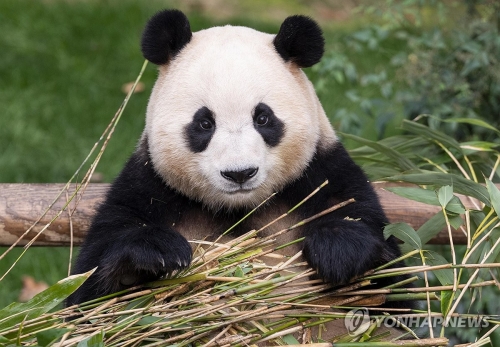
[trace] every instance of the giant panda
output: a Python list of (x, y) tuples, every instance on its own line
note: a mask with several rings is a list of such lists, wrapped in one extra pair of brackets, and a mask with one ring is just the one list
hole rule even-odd
[[(277, 34), (267, 34), (245, 27), (232, 26), (214, 27), (192, 33), (188, 19), (179, 10), (164, 10), (152, 16), (143, 33), (141, 46), (144, 57), (158, 67), (158, 77), (152, 91), (146, 113), (146, 125), (137, 147), (97, 210), (72, 272), (82, 273), (97, 267), (97, 271), (67, 300), (67, 305), (77, 304), (179, 271), (190, 265), (193, 250), (188, 240), (202, 233), (205, 239), (214, 239), (275, 192), (270, 200), (236, 228), (232, 236), (258, 228), (291, 208), (328, 179), (328, 184), (289, 217), (297, 220), (311, 216), (351, 197), (356, 201), (302, 227), (294, 237), (305, 237), (302, 246), (303, 256), (321, 279), (334, 285), (341, 285), (375, 267), (397, 258), (401, 254), (394, 238), (384, 239), (383, 228), (388, 222), (376, 195), (363, 171), (351, 159), (330, 124), (311, 83), (302, 70), (319, 62), (324, 52), (324, 39), (318, 24), (306, 16), (292, 16), (285, 19)], [(381, 287), (397, 280), (388, 279), (378, 283)]]

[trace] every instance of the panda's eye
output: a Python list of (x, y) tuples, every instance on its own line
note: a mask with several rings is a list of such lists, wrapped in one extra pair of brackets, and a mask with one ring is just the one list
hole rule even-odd
[(267, 124), (269, 119), (268, 115), (266, 114), (262, 114), (258, 116), (257, 116), (255, 120), (256, 124), (260, 126), (263, 126)]
[(204, 130), (210, 130), (214, 127), (213, 126), (212, 122), (206, 119), (204, 119), (199, 122), (200, 127)]

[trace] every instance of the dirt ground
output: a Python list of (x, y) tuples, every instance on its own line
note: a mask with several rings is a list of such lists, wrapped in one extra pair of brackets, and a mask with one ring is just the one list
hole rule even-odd
[(245, 1), (209, 0), (186, 0), (179, 3), (180, 9), (188, 11), (198, 11), (220, 20), (236, 17), (243, 12), (246, 15), (254, 13), (262, 19), (279, 20), (292, 13), (298, 13), (308, 15), (321, 22), (332, 21), (346, 21), (350, 19), (354, 9), (362, 4), (367, 5), (368, 1), (352, 0), (344, 0), (340, 1), (332, 0), (311, 0), (307, 1), (303, 0), (287, 1), (282, 0), (268, 1), (263, 0)]

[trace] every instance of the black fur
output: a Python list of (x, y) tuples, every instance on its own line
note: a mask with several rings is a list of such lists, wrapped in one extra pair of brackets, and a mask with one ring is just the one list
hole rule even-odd
[[(92, 223), (72, 273), (82, 273), (98, 267), (97, 271), (74, 293), (67, 300), (68, 305), (82, 302), (121, 290), (134, 284), (143, 283), (188, 266), (191, 261), (192, 250), (186, 239), (173, 229), (169, 227), (175, 223), (182, 212), (190, 202), (167, 187), (153, 170), (152, 163), (147, 153), (147, 146), (144, 142), (142, 147), (131, 157), (107, 194)], [(127, 283), (122, 283), (125, 278)]]
[(292, 61), (300, 67), (309, 67), (319, 62), (324, 52), (324, 40), (321, 29), (315, 21), (305, 16), (296, 15), (286, 18), (282, 24), (278, 33), (274, 39), (273, 43), (277, 51), (286, 62)]
[[(271, 147), (277, 146), (280, 142), (284, 134), (285, 130), (284, 124), (281, 120), (276, 117), (272, 109), (267, 105), (263, 103), (259, 103), (256, 107), (253, 116), (255, 129), (260, 133), (264, 140), (267, 145)], [(267, 121), (265, 124), (259, 124), (259, 117), (266, 117)]]
[(164, 10), (157, 13), (150, 19), (145, 28), (142, 35), (141, 46), (142, 52), (144, 57), (151, 62), (158, 65), (166, 64), (191, 40), (192, 34), (189, 22), (186, 16), (180, 10)]
[[(197, 153), (204, 151), (207, 147), (215, 131), (216, 124), (212, 112), (208, 108), (204, 106), (197, 111), (193, 117), (192, 122), (187, 125), (184, 130), (184, 136), (188, 143), (189, 147), (192, 152)], [(212, 126), (208, 128), (204, 127), (204, 124), (209, 124)]]
[[(322, 217), (306, 226), (303, 253), (308, 262), (317, 272), (320, 278), (328, 282), (336, 284), (346, 284), (354, 277), (361, 275), (368, 270), (383, 264), (400, 256), (400, 250), (393, 236), (386, 241), (383, 236), (383, 227), (388, 224), (388, 220), (383, 211), (376, 194), (364, 173), (352, 160), (342, 145), (338, 142), (333, 148), (317, 153), (304, 174), (300, 179), (286, 188), (279, 196), (291, 202), (297, 202), (327, 179), (330, 182), (299, 210), (304, 216), (310, 216), (328, 208), (334, 204), (353, 198), (355, 202)], [(378, 287), (402, 280), (399, 276), (378, 282)]]
[[(145, 143), (135, 152), (113, 184), (103, 203), (98, 210), (72, 273), (81, 273), (98, 266), (96, 271), (68, 300), (67, 305), (79, 303), (140, 283), (152, 280), (161, 276), (186, 267), (191, 259), (191, 249), (186, 239), (172, 228), (186, 213), (203, 213), (204, 209), (200, 203), (188, 199), (165, 184), (155, 172), (148, 154), (147, 144)], [(372, 268), (395, 258), (400, 254), (394, 239), (384, 240), (382, 230), (387, 221), (376, 195), (360, 168), (350, 158), (339, 142), (327, 151), (318, 151), (305, 172), (300, 178), (283, 189), (273, 200), (277, 203), (284, 203), (291, 207), (328, 179), (330, 183), (310, 200), (295, 212), (308, 217), (325, 209), (335, 203), (355, 197), (356, 202), (329, 214), (305, 226), (304, 255), (311, 265), (325, 281), (335, 284), (342, 284)], [(246, 211), (220, 212), (213, 216), (215, 224), (220, 224), (220, 231), (237, 221)], [(260, 227), (246, 223), (237, 233)], [(378, 286), (386, 285), (401, 279), (397, 278), (381, 281)]]

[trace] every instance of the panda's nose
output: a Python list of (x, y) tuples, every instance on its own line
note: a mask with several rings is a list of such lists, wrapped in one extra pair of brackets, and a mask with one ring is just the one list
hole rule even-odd
[(234, 182), (240, 184), (242, 184), (247, 181), (251, 178), (255, 176), (258, 171), (258, 168), (249, 168), (244, 170), (238, 171), (221, 171), (221, 175), (226, 179)]

